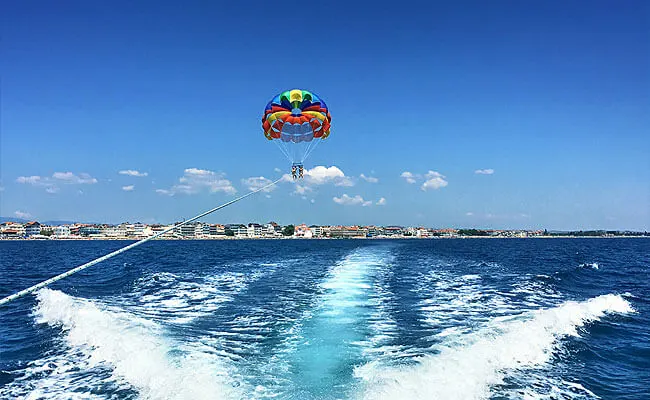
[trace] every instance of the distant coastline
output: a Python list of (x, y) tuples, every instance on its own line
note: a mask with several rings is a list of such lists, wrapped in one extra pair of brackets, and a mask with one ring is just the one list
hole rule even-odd
[(550, 231), (546, 229), (492, 229), (460, 228), (432, 228), (420, 226), (334, 225), (281, 225), (271, 221), (265, 224), (252, 222), (247, 224), (215, 224), (200, 222), (177, 222), (170, 224), (148, 224), (127, 222), (116, 225), (106, 224), (89, 224), (77, 223), (57, 225), (49, 225), (35, 221), (21, 222), (7, 221), (0, 223), (0, 240), (121, 240), (136, 241), (150, 238), (154, 240), (227, 240), (250, 239), (377, 239), (404, 239), (507, 238), (608, 237), (650, 237), (650, 232), (604, 230)]
[[(630, 238), (634, 239), (645, 238), (650, 238), (650, 235), (641, 235), (617, 235), (595, 236), (591, 235), (579, 236), (571, 235), (523, 236), (519, 237), (505, 236), (444, 236), (416, 237), (403, 236), (369, 237), (356, 236), (354, 237), (312, 237), (308, 238), (291, 236), (287, 237), (235, 237), (223, 236), (219, 237), (183, 238), (176, 237), (172, 238), (159, 237), (151, 240), (156, 241), (191, 241), (256, 240), (446, 240), (483, 239), (487, 240), (502, 239), (597, 239)], [(136, 242), (145, 238), (131, 238), (127, 237), (119, 238), (110, 238), (104, 237), (100, 238), (84, 237), (48, 238), (31, 238), (0, 238), (0, 241), (26, 241), (30, 242), (57, 241), (123, 241)]]

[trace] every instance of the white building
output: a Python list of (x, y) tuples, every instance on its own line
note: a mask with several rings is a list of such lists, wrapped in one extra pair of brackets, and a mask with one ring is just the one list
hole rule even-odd
[(302, 224), (300, 225), (295, 226), (294, 232), (294, 236), (297, 237), (307, 238), (311, 238), (313, 237), (313, 233), (310, 228), (306, 225)]
[(25, 231), (25, 237), (29, 237), (35, 235), (40, 235), (41, 228), (41, 224), (36, 221), (32, 221), (27, 223), (24, 227)]
[(261, 237), (263, 233), (262, 225), (254, 223), (250, 223), (247, 228), (247, 236), (251, 238), (256, 237)]
[(309, 227), (309, 228), (312, 233), (314, 237), (320, 237), (324, 236), (324, 232), (325, 234), (323, 227), (315, 225), (313, 225)]
[(192, 238), (196, 237), (197, 229), (197, 227), (200, 227), (198, 232), (202, 232), (202, 227), (200, 223), (192, 222), (194, 223), (190, 223), (180, 226), (179, 228), (175, 229), (180, 235), (181, 236), (185, 238)]
[(268, 237), (280, 236), (281, 234), (281, 229), (280, 232), (279, 232), (274, 224), (269, 223), (264, 225), (263, 230), (264, 235)]
[(5, 237), (16, 238), (25, 237), (25, 227), (21, 224), (11, 222), (7, 222), (0, 225), (0, 234)]
[(56, 226), (54, 229), (54, 236), (59, 238), (68, 237), (71, 235), (70, 228), (68, 225), (59, 225), (61, 226)]
[(212, 236), (210, 237), (219, 236), (224, 236), (225, 234), (225, 228), (223, 225), (217, 224), (204, 224), (202, 228), (202, 234), (205, 236)]
[(133, 236), (140, 237), (147, 237), (152, 235), (153, 233), (150, 227), (144, 224), (140, 223), (137, 223), (133, 225)]
[(430, 236), (429, 234), (429, 230), (425, 228), (419, 228), (416, 230), (416, 234), (415, 236), (419, 238), (426, 238)]

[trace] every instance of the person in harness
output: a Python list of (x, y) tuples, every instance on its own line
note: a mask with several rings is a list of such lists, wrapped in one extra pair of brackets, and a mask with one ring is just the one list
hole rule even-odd
[(297, 171), (297, 167), (296, 165), (292, 165), (292, 169), (291, 170), (292, 176), (294, 180), (297, 179), (297, 174), (296, 176)]

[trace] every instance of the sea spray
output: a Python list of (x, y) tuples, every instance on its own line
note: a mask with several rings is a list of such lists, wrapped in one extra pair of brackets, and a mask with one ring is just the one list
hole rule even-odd
[(100, 365), (107, 365), (112, 369), (115, 376), (136, 389), (144, 399), (224, 399), (241, 397), (236, 391), (226, 373), (226, 367), (217, 357), (204, 353), (194, 351), (188, 346), (178, 346), (164, 336), (161, 327), (154, 323), (119, 310), (105, 308), (92, 301), (73, 297), (56, 290), (44, 289), (38, 293), (38, 304), (35, 311), (37, 322), (59, 327), (63, 330), (67, 344), (76, 352), (82, 352), (87, 359), (89, 368)]
[(634, 311), (629, 302), (619, 295), (608, 294), (580, 302), (568, 301), (556, 307), (528, 312), (517, 319), (497, 320), (478, 332), (465, 335), (458, 344), (457, 337), (453, 344), (443, 344), (438, 347), (438, 354), (421, 357), (415, 366), (382, 367), (372, 362), (356, 369), (354, 373), (366, 383), (360, 397), (364, 399), (394, 399), (398, 398), (419, 399), (486, 399), (490, 397), (492, 387), (503, 382), (508, 373), (523, 369), (537, 367), (548, 362), (561, 345), (560, 339), (578, 335), (578, 329), (588, 323), (597, 321), (607, 313), (627, 314)]

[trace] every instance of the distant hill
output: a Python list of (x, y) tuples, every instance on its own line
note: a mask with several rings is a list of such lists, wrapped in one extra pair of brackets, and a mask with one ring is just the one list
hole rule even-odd
[(51, 226), (62, 225), (67, 225), (76, 223), (77, 221), (56, 220), (51, 220), (53, 221), (38, 221), (42, 224)]
[[(59, 225), (72, 224), (76, 222), (74, 221), (57, 220), (43, 221), (37, 221), (44, 225), (48, 225), (53, 226)], [(31, 221), (29, 220), (13, 217), (0, 217), (0, 223), (7, 222), (25, 223)]]
[(25, 223), (30, 221), (24, 219), (13, 217), (0, 217), (0, 223), (9, 222)]

